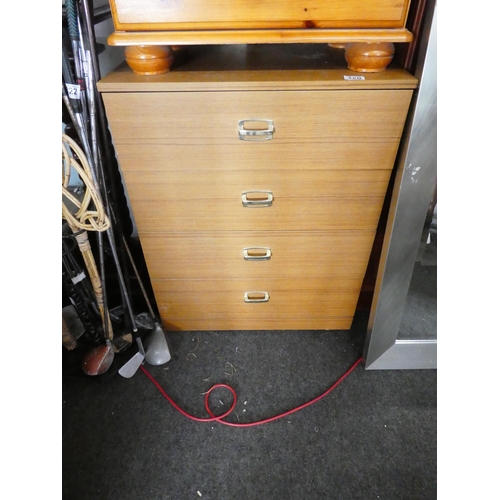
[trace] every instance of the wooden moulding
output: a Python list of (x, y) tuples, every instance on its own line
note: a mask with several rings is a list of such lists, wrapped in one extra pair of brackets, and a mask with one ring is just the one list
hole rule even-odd
[(191, 45), (256, 44), (287, 43), (325, 43), (333, 47), (345, 47), (349, 70), (360, 72), (376, 72), (383, 71), (391, 60), (394, 52), (394, 43), (410, 42), (413, 38), (412, 34), (406, 29), (299, 29), (289, 30), (243, 30), (152, 32), (115, 32), (107, 39), (110, 46), (126, 46), (125, 55), (127, 63), (137, 75), (158, 75), (170, 71), (176, 51), (183, 47)]

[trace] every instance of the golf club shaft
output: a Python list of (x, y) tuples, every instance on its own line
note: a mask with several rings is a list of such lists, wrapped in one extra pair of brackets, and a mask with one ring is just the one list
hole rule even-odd
[(153, 319), (156, 319), (156, 316), (153, 310), (152, 306), (148, 297), (144, 286), (140, 277), (139, 273), (128, 245), (124, 236), (122, 234), (123, 243), (129, 258), (132, 267), (135, 275), (137, 279), (148, 308), (150, 314)]
[[(90, 115), (95, 118), (99, 114), (102, 118), (102, 113), (97, 113), (95, 94), (95, 78), (99, 73), (97, 57), (95, 50), (93, 31), (89, 5), (86, 0), (82, 0), (83, 13), (84, 21), (81, 26), (82, 31), (84, 32), (83, 37), (84, 43), (88, 44), (88, 52), (90, 56), (86, 62), (88, 63), (87, 69), (90, 77), (88, 82), (89, 98), (89, 103), (91, 108)], [(113, 223), (111, 224), (107, 232), (110, 247), (117, 271), (119, 283), (130, 319), (133, 331), (136, 332), (137, 328), (131, 304), (129, 293), (127, 289), (124, 277), (118, 256), (116, 242), (114, 235)], [(100, 184), (103, 199), (107, 213), (111, 211), (102, 161), (96, 147), (96, 163), (98, 167)], [(97, 132), (97, 123), (93, 121), (93, 128)], [(93, 140), (97, 140), (97, 134), (93, 136)]]
[[(75, 126), (77, 130), (91, 167), (92, 179), (97, 189), (101, 190), (101, 195), (105, 210), (109, 214), (110, 207), (98, 142), (98, 131), (97, 116), (103, 113), (97, 113), (97, 109), (95, 96), (96, 92), (95, 79), (98, 69), (94, 72), (94, 68), (98, 68), (92, 34), (93, 30), (88, 2), (83, 0), (83, 14), (85, 18), (83, 24), (79, 15), (77, 21), (79, 36), (82, 48), (82, 55), (81, 62), (86, 83), (87, 99), (89, 108), (91, 136), (90, 141), (83, 123), (83, 117), (78, 113), (79, 109), (74, 107), (72, 115), (76, 118)], [(121, 292), (131, 323), (134, 332), (137, 332), (137, 327), (124, 277), (117, 252), (116, 242), (112, 225), (111, 223), (106, 232), (117, 272)], [(104, 262), (104, 257), (102, 235), (99, 235), (99, 254), (101, 262), (101, 274), (103, 274)], [(66, 74), (66, 80), (70, 75)], [(84, 105), (80, 100), (80, 106)], [(67, 107), (69, 103), (65, 100)]]

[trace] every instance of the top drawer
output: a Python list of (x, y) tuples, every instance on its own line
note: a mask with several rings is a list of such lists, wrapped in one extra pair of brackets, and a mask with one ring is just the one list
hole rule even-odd
[(180, 0), (170, 1), (148, 0), (110, 0), (116, 30), (162, 30), (189, 29), (284, 28), (356, 28), (374, 27), (403, 28), (406, 21), (410, 0), (404, 0), (397, 2), (393, 0), (319, 0), (304, 2), (296, 0), (232, 0), (228, 2), (208, 2), (204, 0)]
[(347, 90), (343, 91), (271, 91), (229, 92), (191, 92), (105, 93), (103, 96), (114, 139), (117, 144), (149, 141), (174, 144), (246, 143), (240, 139), (239, 124), (241, 120), (252, 120), (242, 127), (249, 130), (260, 129), (269, 125), (255, 120), (268, 120), (273, 133), (246, 137), (246, 139), (277, 143), (350, 141), (359, 142), (369, 140), (398, 140), (402, 132), (409, 103), (412, 96), (412, 90)]

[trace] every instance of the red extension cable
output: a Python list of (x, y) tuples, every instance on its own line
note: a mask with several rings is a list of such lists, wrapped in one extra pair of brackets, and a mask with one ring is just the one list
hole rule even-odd
[[(164, 397), (170, 402), (173, 407), (186, 417), (197, 422), (217, 422), (228, 426), (237, 427), (250, 427), (264, 424), (284, 417), (296, 412), (317, 402), (326, 396), (334, 389), (356, 368), (358, 364), (362, 362), (362, 358), (359, 358), (351, 368), (326, 391), (322, 394), (308, 402), (288, 411), (266, 419), (249, 423), (237, 423), (227, 422), (223, 420), (226, 417), (234, 410), (237, 402), (237, 398), (236, 393), (233, 388), (225, 384), (215, 384), (205, 395), (205, 408), (211, 418), (201, 418), (195, 417), (189, 414), (182, 409), (175, 403), (143, 365), (140, 368), (153, 383)], [(233, 402), (229, 410), (219, 416), (215, 416), (211, 410), (208, 401), (210, 393), (217, 388), (224, 388), (230, 391), (233, 397)]]

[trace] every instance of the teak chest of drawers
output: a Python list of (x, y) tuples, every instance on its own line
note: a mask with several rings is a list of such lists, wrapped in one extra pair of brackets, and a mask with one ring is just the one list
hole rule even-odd
[[(335, 58), (326, 52), (318, 55), (316, 47), (302, 47), (296, 68), (286, 67), (279, 70), (259, 69), (273, 62), (258, 57), (258, 48), (229, 47), (195, 48), (178, 70), (159, 76), (137, 76), (125, 64), (99, 82), (116, 151), (164, 328), (174, 330), (350, 329), (380, 215), (416, 80), (406, 71), (395, 69), (349, 81), (353, 73), (335, 66)], [(206, 70), (207, 57), (219, 62), (224, 69)], [(273, 50), (265, 47), (266, 58)]]

